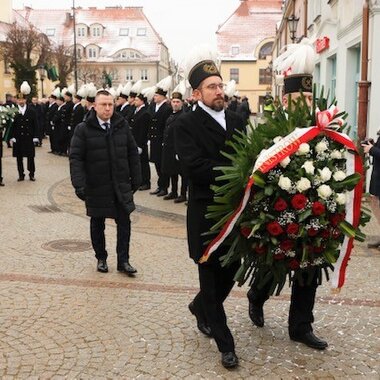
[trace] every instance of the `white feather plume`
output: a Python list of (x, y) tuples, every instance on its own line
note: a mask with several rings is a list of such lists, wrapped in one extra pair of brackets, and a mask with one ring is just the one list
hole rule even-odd
[(121, 92), (121, 94), (128, 96), (129, 96), (132, 86), (132, 82), (128, 81), (124, 87), (123, 88)]
[(147, 98), (148, 102), (151, 102), (156, 91), (156, 86), (151, 86), (153, 87), (149, 87), (142, 89), (141, 93)]
[(139, 80), (131, 87), (130, 92), (132, 92), (136, 94), (139, 94), (141, 92), (142, 86), (142, 82), (143, 84), (142, 80)]
[(83, 85), (78, 89), (77, 94), (78, 95), (83, 98), (85, 98), (87, 95), (87, 89), (85, 85)]
[(97, 90), (96, 86), (92, 83), (88, 84), (86, 88), (87, 92), (87, 97), (95, 97), (97, 92)]
[(163, 91), (167, 91), (171, 88), (172, 84), (172, 76), (170, 75), (164, 78), (156, 84), (156, 88), (159, 88), (163, 90)]
[(20, 87), (20, 92), (25, 95), (29, 95), (31, 91), (31, 88), (27, 81), (23, 81)]
[(112, 87), (108, 88), (107, 90), (113, 97), (114, 98), (118, 97), (117, 96), (117, 93), (115, 89)]
[(174, 89), (173, 92), (178, 92), (182, 94), (182, 96), (184, 96), (186, 92), (186, 79), (182, 79)]
[(61, 91), (62, 96), (64, 96), (68, 90), (67, 87), (64, 87)]
[(229, 80), (231, 81), (227, 82), (226, 87), (224, 91), (225, 95), (229, 96), (227, 97), (231, 99), (236, 91), (236, 81), (234, 80)]
[(300, 43), (296, 44), (290, 44), (283, 47), (288, 49), (280, 55), (274, 60), (273, 64), (273, 68), (281, 73), (283, 73), (289, 70), (290, 71), (290, 75), (295, 74), (312, 74), (315, 66), (316, 56), (313, 45), (310, 39), (304, 38)]
[(191, 70), (196, 64), (204, 60), (213, 60), (219, 70), (220, 66), (220, 60), (217, 51), (215, 47), (209, 44), (200, 44), (202, 45), (195, 46), (188, 54), (184, 60), (182, 64), (183, 69), (186, 77), (188, 77)]
[(57, 98), (61, 96), (61, 91), (59, 87), (56, 87), (53, 92), (52, 94), (57, 97)]
[(117, 96), (120, 96), (121, 92), (123, 89), (123, 85), (120, 83), (116, 90)]
[(76, 85), (72, 84), (68, 87), (68, 91), (73, 95), (75, 95), (76, 91), (75, 90), (75, 86)]

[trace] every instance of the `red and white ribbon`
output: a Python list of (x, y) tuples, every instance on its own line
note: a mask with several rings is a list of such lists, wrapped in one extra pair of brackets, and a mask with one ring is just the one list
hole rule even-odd
[[(242, 198), (239, 205), (232, 215), (227, 221), (218, 235), (210, 242), (200, 260), (200, 263), (206, 262), (211, 254), (222, 244), (229, 235), (246, 206), (250, 197), (251, 189), (254, 184), (254, 178), (253, 173), (259, 171), (262, 173), (266, 173), (285, 159), (297, 151), (302, 143), (307, 143), (322, 133), (343, 145), (348, 149), (346, 156), (347, 176), (356, 172), (362, 175), (362, 178), (353, 191), (349, 192), (346, 204), (346, 220), (356, 228), (359, 223), (362, 191), (363, 187), (363, 167), (361, 158), (354, 143), (348, 135), (335, 131), (329, 127), (333, 124), (341, 124), (341, 120), (334, 117), (339, 111), (334, 105), (329, 110), (323, 111), (317, 111), (316, 116), (317, 122), (317, 126), (305, 128), (297, 128), (291, 133), (272, 146), (268, 149), (261, 152), (255, 163), (253, 172), (248, 181)], [(334, 266), (334, 273), (331, 280), (332, 287), (339, 288), (343, 286), (345, 278), (345, 272), (353, 245), (353, 239), (345, 236), (338, 259)]]

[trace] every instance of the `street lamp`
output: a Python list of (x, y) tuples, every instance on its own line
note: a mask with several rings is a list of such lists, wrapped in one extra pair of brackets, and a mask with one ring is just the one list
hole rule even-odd
[(43, 64), (39, 64), (37, 68), (39, 75), (41, 83), (41, 95), (42, 99), (44, 97), (44, 93), (43, 82), (46, 76), (45, 66)]
[(293, 13), (291, 16), (287, 18), (288, 25), (290, 34), (290, 37), (293, 43), (294, 43), (297, 37), (296, 36), (297, 26), (299, 21), (299, 17), (295, 17), (295, 16)]

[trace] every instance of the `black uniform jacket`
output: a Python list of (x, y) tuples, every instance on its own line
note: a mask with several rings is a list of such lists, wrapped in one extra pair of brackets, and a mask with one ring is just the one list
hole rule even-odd
[(73, 111), (72, 109), (70, 124), (72, 132), (74, 129), (75, 131), (75, 127), (84, 120), (85, 111), (83, 106), (79, 103), (78, 103), (73, 106)]
[(146, 106), (143, 106), (138, 112), (133, 114), (131, 118), (129, 123), (134, 137), (137, 145), (139, 147), (142, 149), (147, 146), (148, 138), (148, 131), (149, 125), (151, 121), (151, 116), (148, 112)]
[(56, 113), (58, 109), (58, 104), (56, 103), (54, 103), (48, 106), (47, 105), (46, 116), (46, 132), (49, 136), (52, 131), (52, 129), (54, 122), (55, 113)]
[(160, 107), (157, 112), (153, 113), (148, 135), (150, 142), (150, 161), (152, 162), (161, 164), (162, 158), (162, 150), (163, 138), (165, 127), (166, 121), (172, 112), (172, 108), (169, 104), (165, 102)]
[(370, 155), (373, 156), (373, 168), (371, 176), (370, 187), (369, 192), (373, 195), (375, 195), (380, 198), (380, 136), (377, 141), (374, 145), (370, 150)]
[(183, 113), (182, 109), (181, 111), (174, 113), (170, 115), (166, 122), (166, 126), (164, 132), (163, 144), (162, 161), (161, 169), (164, 174), (169, 176), (176, 175), (180, 174), (180, 165), (179, 160), (176, 159), (176, 154), (174, 142), (174, 134), (175, 122), (179, 116)]
[(91, 112), (85, 122), (80, 123), (76, 128), (70, 145), (70, 166), (71, 180), (75, 189), (85, 189), (85, 200), (88, 216), (116, 218), (116, 207), (116, 199), (129, 214), (136, 208), (133, 201), (133, 192), (137, 190), (141, 183), (141, 174), (140, 161), (136, 144), (128, 124), (122, 116), (115, 112), (111, 119), (111, 127), (108, 132), (100, 126), (95, 112)]
[(34, 110), (30, 105), (27, 105), (24, 115), (20, 113), (16, 114), (13, 124), (10, 137), (16, 139), (16, 143), (13, 144), (13, 157), (35, 157), (35, 146), (32, 139), (37, 137), (38, 129), (36, 112)]
[[(245, 123), (239, 114), (226, 110), (226, 130), (206, 112), (198, 106), (194, 111), (183, 113), (176, 121), (174, 130), (176, 151), (179, 157), (182, 168), (189, 181), (189, 201), (187, 215), (187, 231), (190, 257), (197, 261), (202, 255), (205, 248), (205, 243), (210, 240), (210, 236), (202, 236), (215, 222), (206, 219), (207, 206), (212, 203), (214, 194), (209, 186), (216, 183), (215, 178), (222, 173), (213, 169), (218, 166), (227, 166), (231, 161), (222, 155), (221, 151), (232, 153), (232, 149), (225, 145), (226, 140), (231, 139), (235, 131), (242, 131), (245, 127)], [(217, 251), (212, 256), (217, 257)]]

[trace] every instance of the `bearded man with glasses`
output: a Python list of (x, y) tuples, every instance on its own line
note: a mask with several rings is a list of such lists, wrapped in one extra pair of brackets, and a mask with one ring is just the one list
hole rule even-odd
[(230, 140), (236, 131), (242, 131), (245, 125), (241, 117), (237, 114), (224, 109), (224, 86), (221, 75), (213, 59), (208, 59), (195, 61), (191, 56), (198, 56), (190, 54), (187, 63), (188, 79), (193, 89), (193, 97), (197, 102), (196, 108), (192, 111), (185, 113), (178, 118), (174, 127), (176, 151), (185, 174), (189, 180), (189, 194), (187, 216), (187, 229), (189, 252), (190, 256), (198, 265), (200, 288), (199, 292), (189, 306), (190, 312), (196, 317), (198, 329), (207, 336), (213, 337), (222, 355), (222, 363), (225, 368), (237, 367), (238, 359), (235, 353), (234, 339), (228, 326), (223, 304), (234, 284), (233, 278), (241, 263), (237, 262), (227, 268), (221, 266), (219, 259), (226, 251), (226, 247), (220, 247), (214, 254), (207, 263), (198, 263), (206, 247), (205, 243), (211, 238), (204, 235), (214, 223), (206, 218), (207, 206), (212, 203), (214, 194), (210, 186), (216, 183), (216, 178), (222, 173), (214, 168), (231, 164), (230, 160), (220, 153), (221, 151), (230, 152), (230, 148), (226, 145), (226, 141)]

